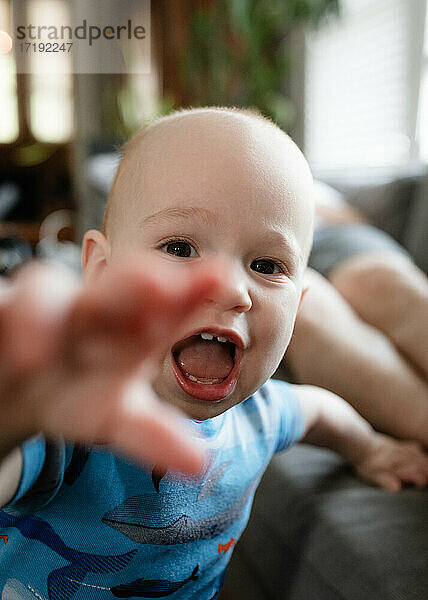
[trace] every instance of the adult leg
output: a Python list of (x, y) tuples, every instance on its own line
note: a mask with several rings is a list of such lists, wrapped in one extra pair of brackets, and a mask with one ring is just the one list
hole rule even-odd
[(380, 331), (361, 320), (348, 304), (326, 279), (311, 269), (307, 271), (308, 291), (299, 310), (293, 336), (285, 357), (286, 363), (298, 382), (317, 385), (331, 390), (344, 398), (378, 429), (400, 437), (418, 440), (428, 446), (428, 384), (400, 354), (388, 338)]
[(310, 261), (310, 265), (329, 279), (334, 286), (361, 317), (365, 321), (383, 332), (424, 376), (428, 378), (428, 280), (426, 275), (415, 266), (406, 250), (385, 233), (363, 221), (363, 216), (358, 213), (355, 217), (349, 211), (350, 207), (343, 200), (330, 207), (329, 213), (324, 211), (321, 203), (317, 201), (317, 212), (318, 218)]
[(405, 356), (428, 378), (428, 278), (411, 261), (406, 255), (393, 252), (371, 253), (354, 256), (340, 263), (329, 272), (329, 279), (333, 285), (354, 309), (363, 320), (385, 333)]

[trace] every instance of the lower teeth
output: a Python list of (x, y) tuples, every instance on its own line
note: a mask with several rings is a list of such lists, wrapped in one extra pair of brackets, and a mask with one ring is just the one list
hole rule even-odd
[(201, 384), (206, 384), (210, 385), (219, 383), (224, 380), (216, 378), (202, 381), (198, 379), (194, 376), (186, 372), (185, 374), (187, 378), (194, 382)]

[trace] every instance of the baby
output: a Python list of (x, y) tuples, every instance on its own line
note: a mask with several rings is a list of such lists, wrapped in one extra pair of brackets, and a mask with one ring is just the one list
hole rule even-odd
[[(232, 549), (247, 523), (255, 489), (273, 454), (301, 440), (338, 450), (368, 480), (394, 491), (407, 481), (423, 487), (428, 482), (428, 459), (417, 444), (396, 441), (376, 433), (347, 403), (325, 390), (270, 380), (289, 343), (303, 291), (303, 275), (311, 245), (313, 216), (312, 179), (306, 162), (295, 144), (271, 122), (249, 111), (209, 108), (176, 112), (149, 125), (129, 143), (114, 182), (106, 210), (103, 232), (89, 230), (83, 241), (84, 286), (41, 265), (28, 267), (3, 292), (1, 307), (2, 357), (0, 379), (0, 417), (2, 421), (0, 491), (3, 508), (0, 512), (0, 588), (2, 600), (37, 598), (50, 599), (166, 597), (206, 600), (217, 598)], [(187, 424), (176, 413), (176, 409), (188, 416)]]

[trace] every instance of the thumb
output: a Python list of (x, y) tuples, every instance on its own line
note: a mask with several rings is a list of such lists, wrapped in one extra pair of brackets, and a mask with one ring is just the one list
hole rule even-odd
[(162, 468), (192, 474), (200, 474), (204, 467), (207, 459), (206, 449), (203, 441), (194, 436), (192, 431), (185, 422), (181, 413), (173, 407), (162, 403), (157, 397), (149, 384), (135, 381), (129, 385), (121, 403), (121, 409), (117, 417), (116, 426), (112, 428), (109, 441), (116, 449), (145, 464), (156, 464)]

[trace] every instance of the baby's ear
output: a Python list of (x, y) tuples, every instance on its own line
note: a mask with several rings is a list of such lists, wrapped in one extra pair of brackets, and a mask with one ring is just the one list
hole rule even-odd
[(110, 243), (100, 231), (94, 230), (90, 230), (85, 233), (82, 244), (82, 258), (83, 278), (85, 283), (97, 281), (102, 275), (107, 265), (110, 255)]

